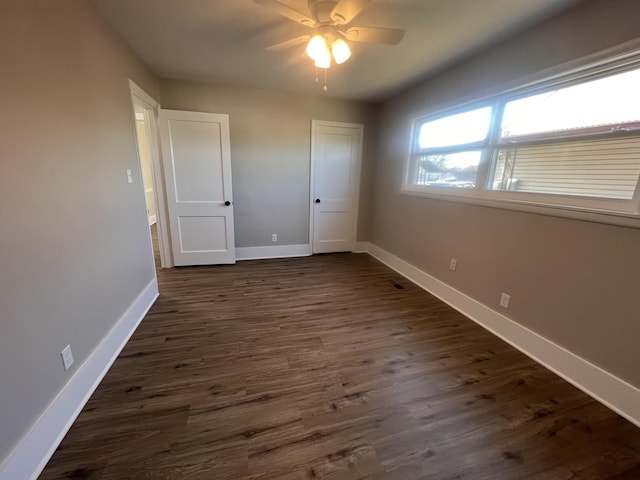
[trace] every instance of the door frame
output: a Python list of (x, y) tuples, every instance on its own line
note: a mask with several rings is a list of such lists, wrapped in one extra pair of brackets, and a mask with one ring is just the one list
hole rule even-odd
[[(150, 144), (151, 169), (156, 210), (156, 223), (158, 234), (160, 261), (162, 268), (169, 268), (173, 266), (170, 248), (168, 225), (168, 217), (166, 211), (163, 170), (159, 147), (158, 113), (160, 104), (129, 78), (129, 84), (132, 103), (132, 114), (134, 121), (134, 129), (136, 128), (135, 119), (135, 106), (139, 104), (145, 111), (145, 123)], [(146, 194), (142, 186), (146, 203)], [(136, 145), (139, 151), (136, 134)], [(139, 166), (141, 166), (139, 157)]]
[(359, 130), (361, 142), (359, 152), (359, 156), (356, 175), (356, 187), (354, 208), (353, 243), (351, 249), (352, 253), (355, 249), (357, 241), (357, 233), (359, 208), (362, 162), (364, 143), (364, 124), (339, 122), (319, 120), (311, 120), (311, 146), (310, 159), (309, 218), (309, 243), (312, 255), (314, 250), (314, 238), (315, 210), (314, 206), (315, 194), (315, 153), (316, 129), (323, 126), (334, 127), (341, 127)]

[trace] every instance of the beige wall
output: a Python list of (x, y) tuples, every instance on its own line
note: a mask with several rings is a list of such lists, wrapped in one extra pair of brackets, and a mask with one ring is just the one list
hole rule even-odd
[(312, 119), (365, 124), (358, 239), (367, 239), (370, 207), (370, 190), (376, 138), (377, 107), (370, 104), (327, 99), (322, 97), (278, 92), (258, 89), (215, 85), (173, 80), (161, 80), (161, 101), (163, 108), (230, 114), (230, 128), (236, 247), (271, 246), (271, 233), (278, 233), (278, 245), (309, 244), (309, 195), (310, 135)]
[[(496, 310), (501, 291), (511, 293), (511, 307), (506, 313), (514, 320), (635, 385), (640, 387), (640, 348), (640, 230), (409, 196), (400, 193), (403, 167), (409, 143), (409, 122), (415, 111), (430, 112), (497, 91), (514, 80), (614, 45), (640, 37), (640, 2), (633, 0), (594, 0), (578, 6), (559, 16), (481, 53), (387, 102), (381, 109), (381, 138), (375, 179), (372, 242)], [(447, 268), (451, 257), (458, 258), (458, 269), (453, 273)]]
[[(142, 185), (140, 178), (128, 78), (132, 79), (153, 96), (158, 94), (157, 80), (85, 2), (78, 0), (3, 0), (0, 9), (0, 156), (0, 307), (0, 464), (60, 390), (154, 276)], [(69, 343), (72, 347), (76, 363), (68, 373), (63, 370), (59, 352)], [(127, 184), (125, 172), (128, 168), (134, 171), (134, 184)]]

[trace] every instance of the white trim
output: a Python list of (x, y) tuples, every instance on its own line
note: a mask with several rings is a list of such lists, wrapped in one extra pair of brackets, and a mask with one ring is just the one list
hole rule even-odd
[[(549, 216), (573, 219), (597, 223), (601, 223), (632, 228), (640, 228), (640, 213), (628, 213), (617, 211), (556, 204), (548, 204), (514, 200), (513, 198), (490, 198), (491, 192), (487, 191), (477, 194), (470, 192), (464, 192), (457, 194), (447, 192), (437, 193), (430, 191), (422, 191), (418, 189), (413, 189), (407, 186), (402, 186), (400, 192), (401, 194), (444, 201), (462, 203), (501, 209), (519, 211)], [(511, 192), (500, 192), (504, 197), (508, 196)]]
[(309, 180), (309, 234), (309, 243), (311, 247), (311, 251), (313, 254), (313, 250), (315, 215), (315, 206), (314, 208), (315, 192), (315, 136), (316, 120), (311, 120), (310, 137), (310, 153), (309, 165), (310, 169)]
[(240, 261), (245, 260), (276, 258), (298, 257), (303, 256), (308, 256), (312, 254), (311, 245), (309, 244), (301, 244), (297, 245), (283, 245), (271, 246), (249, 247), (242, 247), (236, 248), (236, 260)]
[(628, 383), (612, 374), (514, 321), (388, 252), (373, 244), (368, 244), (368, 253), (374, 257), (491, 332), (609, 408), (640, 427), (640, 389)]
[(60, 392), (48, 406), (19, 444), (4, 461), (0, 467), (0, 480), (30, 479), (35, 480), (40, 474), (88, 400), (158, 296), (158, 281), (154, 278), (142, 291), (103, 339), (77, 370)]
[(156, 215), (153, 215), (149, 216), (149, 226), (150, 226), (154, 225), (157, 221), (157, 217)]
[(129, 83), (131, 94), (136, 96), (140, 98), (144, 102), (148, 104), (152, 108), (159, 108), (160, 104), (152, 97), (148, 94), (132, 80), (129, 78)]
[[(164, 184), (162, 162), (159, 144), (159, 134), (157, 121), (160, 104), (131, 80), (129, 80), (130, 89), (132, 101), (132, 107), (135, 111), (136, 104), (145, 109), (145, 124), (150, 142), (151, 166), (153, 181), (153, 189), (155, 202), (160, 260), (161, 267), (168, 268), (173, 266), (171, 252), (171, 247), (168, 228), (168, 218), (166, 213)], [(151, 252), (153, 256), (153, 247), (151, 246)], [(148, 241), (151, 243), (151, 236)], [(135, 137), (137, 143), (137, 134)]]
[(369, 250), (369, 242), (364, 241), (362, 242), (356, 242), (354, 246), (354, 250), (353, 253), (367, 253)]

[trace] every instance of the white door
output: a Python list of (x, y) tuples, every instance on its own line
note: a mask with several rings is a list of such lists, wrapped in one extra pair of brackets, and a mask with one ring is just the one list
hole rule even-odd
[(229, 126), (229, 115), (167, 110), (160, 110), (160, 127), (173, 258), (175, 266), (235, 263), (234, 227), (233, 214)]
[(314, 120), (312, 124), (312, 146), (311, 231), (313, 253), (322, 253), (348, 251), (353, 251), (355, 243), (363, 130), (363, 125), (320, 121)]

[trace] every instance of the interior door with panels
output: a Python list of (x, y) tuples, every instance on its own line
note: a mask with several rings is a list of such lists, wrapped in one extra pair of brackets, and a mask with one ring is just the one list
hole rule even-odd
[(352, 251), (355, 247), (363, 133), (363, 125), (313, 120), (312, 125), (312, 155), (311, 236), (313, 253)]
[(160, 128), (172, 249), (175, 266), (235, 263), (234, 226), (233, 215), (229, 123), (229, 115), (169, 110), (162, 109), (160, 113)]

